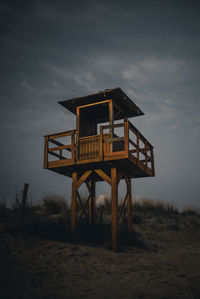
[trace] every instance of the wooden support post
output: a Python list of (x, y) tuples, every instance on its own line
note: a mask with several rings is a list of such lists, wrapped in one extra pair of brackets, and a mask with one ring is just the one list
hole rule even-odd
[(80, 145), (79, 141), (80, 133), (80, 110), (78, 106), (76, 109), (76, 117), (77, 115), (76, 120), (76, 161), (80, 160), (79, 159), (80, 151)]
[(117, 251), (118, 247), (117, 234), (117, 222), (118, 204), (118, 195), (117, 178), (117, 169), (113, 167), (112, 169), (111, 167), (111, 191), (112, 209), (112, 249), (113, 251)]
[(100, 135), (99, 146), (100, 148), (99, 149), (100, 159), (103, 160), (103, 127), (101, 124), (100, 129)]
[[(114, 129), (113, 127), (114, 115), (113, 106), (113, 102), (111, 99), (109, 102), (109, 125), (113, 126), (110, 129), (109, 128), (109, 133), (111, 140), (112, 140), (113, 136)], [(113, 152), (113, 141), (112, 141), (110, 143), (110, 152)]]
[(151, 159), (151, 163), (152, 175), (155, 176), (155, 172), (154, 163), (154, 159), (153, 148), (151, 148), (151, 156), (150, 154)]
[(139, 162), (139, 136), (137, 132), (136, 137), (136, 142), (137, 148), (136, 146), (137, 158), (137, 165)]
[(26, 208), (26, 203), (28, 188), (29, 184), (27, 183), (25, 183), (24, 186), (23, 192), (22, 203), (21, 210), (21, 214), (19, 222), (19, 226), (21, 226), (23, 224)]
[(71, 135), (71, 158), (73, 163), (75, 163), (75, 131), (73, 131), (73, 133)]
[(125, 151), (128, 158), (129, 152), (129, 123), (126, 119), (124, 122), (124, 129), (125, 143)]
[(90, 186), (89, 190), (90, 194), (89, 211), (89, 220), (90, 224), (94, 224), (95, 222), (95, 217), (96, 213), (95, 208), (95, 183), (94, 179), (91, 179), (90, 182)]
[(72, 230), (75, 230), (76, 228), (76, 214), (77, 198), (77, 172), (73, 172), (72, 175), (72, 196), (71, 213), (71, 226)]
[(128, 225), (128, 231), (131, 232), (132, 232), (132, 205), (131, 190), (131, 181), (130, 177), (126, 176), (125, 177), (125, 178), (127, 186), (127, 195), (128, 193), (127, 200), (127, 209)]

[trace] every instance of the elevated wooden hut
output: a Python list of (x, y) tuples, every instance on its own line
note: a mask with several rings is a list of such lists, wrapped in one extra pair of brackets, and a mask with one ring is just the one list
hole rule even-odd
[[(98, 93), (72, 99), (60, 101), (61, 105), (76, 115), (76, 129), (74, 130), (57, 133), (45, 136), (44, 159), (44, 168), (46, 168), (72, 178), (71, 228), (75, 231), (78, 221), (82, 217), (88, 217), (90, 223), (95, 223), (95, 182), (100, 181), (106, 181), (111, 187), (112, 215), (112, 246), (113, 250), (117, 250), (117, 224), (122, 215), (123, 209), (127, 204), (128, 225), (128, 229), (131, 233), (132, 227), (131, 186), (131, 178), (154, 176), (154, 164), (153, 147), (128, 119), (129, 118), (139, 116), (144, 114), (134, 102), (119, 88), (107, 89)], [(127, 192), (120, 211), (118, 211), (118, 185), (121, 179), (125, 180), (127, 188)], [(89, 193), (86, 203), (84, 205), (78, 190), (84, 182), (87, 186)], [(77, 218), (77, 202), (78, 200), (82, 210)]]

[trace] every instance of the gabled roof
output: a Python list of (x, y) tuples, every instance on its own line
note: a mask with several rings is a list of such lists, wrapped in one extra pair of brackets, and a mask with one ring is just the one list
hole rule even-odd
[(76, 114), (76, 107), (102, 101), (104, 101), (107, 99), (113, 99), (114, 103), (115, 104), (124, 111), (124, 115), (119, 115), (114, 118), (117, 119), (122, 119), (123, 117), (127, 117), (127, 118), (139, 116), (144, 114), (134, 102), (120, 89), (122, 88), (117, 88), (113, 89), (107, 89), (94, 94), (92, 94), (85, 96), (64, 100), (57, 102), (73, 113)]

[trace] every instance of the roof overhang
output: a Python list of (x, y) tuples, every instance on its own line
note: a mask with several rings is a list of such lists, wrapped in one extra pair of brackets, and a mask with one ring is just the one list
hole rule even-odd
[(119, 88), (114, 88), (116, 89), (107, 89), (94, 94), (92, 94), (85, 96), (59, 101), (58, 103), (73, 113), (76, 114), (76, 107), (78, 106), (82, 106), (97, 102), (99, 102), (111, 99), (113, 100), (115, 109), (117, 110), (117, 106), (122, 112), (120, 114), (116, 114), (115, 120), (120, 119), (121, 119), (125, 117), (129, 118), (139, 116), (144, 114), (136, 104)]

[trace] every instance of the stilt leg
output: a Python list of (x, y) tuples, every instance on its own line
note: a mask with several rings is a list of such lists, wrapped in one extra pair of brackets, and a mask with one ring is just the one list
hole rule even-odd
[(90, 194), (89, 209), (89, 220), (90, 224), (94, 224), (95, 222), (95, 182), (92, 178), (88, 184), (87, 183), (88, 190)]
[(72, 230), (75, 230), (76, 228), (76, 214), (77, 198), (77, 193), (76, 195), (77, 187), (77, 172), (73, 172), (72, 175), (72, 197), (71, 214), (71, 226)]
[(111, 168), (111, 191), (112, 209), (112, 249), (113, 251), (117, 251), (118, 247), (117, 236), (117, 214), (118, 196), (117, 179), (117, 172), (116, 168)]
[(91, 208), (92, 214), (91, 212), (92, 216), (91, 219), (91, 223), (94, 224), (95, 222), (96, 215), (95, 204), (95, 182), (93, 178), (91, 181)]
[(127, 191), (128, 195), (127, 200), (127, 206), (128, 222), (128, 231), (131, 232), (132, 232), (132, 206), (131, 191), (131, 180), (128, 176), (127, 181)]

